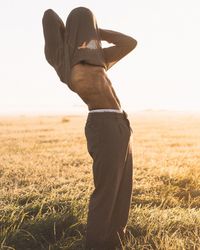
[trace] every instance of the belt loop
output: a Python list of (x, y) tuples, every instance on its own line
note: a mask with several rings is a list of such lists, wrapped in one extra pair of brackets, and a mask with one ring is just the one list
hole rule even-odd
[(123, 109), (123, 114), (127, 122), (129, 127), (133, 134), (133, 131), (130, 125), (129, 118), (128, 120), (128, 115)]
[(127, 118), (128, 117), (127, 113), (123, 110), (123, 115)]

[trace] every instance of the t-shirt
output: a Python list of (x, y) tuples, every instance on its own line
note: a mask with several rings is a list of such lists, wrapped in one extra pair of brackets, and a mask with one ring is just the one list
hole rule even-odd
[[(70, 83), (70, 72), (72, 67), (76, 64), (82, 62), (97, 66), (101, 66), (108, 70), (118, 61), (132, 50), (136, 45), (136, 40), (129, 36), (123, 34), (119, 32), (98, 28), (96, 19), (92, 12), (88, 8), (82, 7), (77, 7), (71, 11), (67, 18), (65, 25), (59, 16), (51, 9), (45, 10), (42, 21), (43, 25), (43, 30), (45, 42), (45, 56), (50, 65), (55, 69), (61, 81), (67, 84), (70, 89), (72, 90)], [(107, 48), (102, 48), (101, 41), (104, 40), (115, 45)]]

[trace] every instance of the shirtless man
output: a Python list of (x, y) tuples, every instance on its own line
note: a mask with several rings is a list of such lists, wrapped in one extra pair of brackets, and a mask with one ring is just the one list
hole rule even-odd
[(84, 63), (80, 63), (73, 66), (71, 73), (71, 85), (73, 89), (81, 98), (87, 105), (89, 110), (100, 109), (120, 109), (121, 108), (119, 99), (118, 99), (112, 86), (111, 82), (107, 76), (106, 71), (103, 67), (99, 66), (91, 65)]
[[(112, 86), (111, 82), (107, 76), (105, 68), (103, 67), (81, 63), (74, 65), (71, 71), (71, 84), (73, 91), (77, 93), (87, 105), (89, 110), (96, 109), (121, 109), (121, 105), (119, 100)], [(111, 47), (103, 49), (105, 56), (111, 60), (117, 61), (127, 54), (136, 47), (137, 41), (131, 37), (126, 36), (118, 32), (110, 31), (99, 28), (101, 39), (110, 43), (112, 38), (113, 38), (112, 43), (116, 45)], [(118, 41), (120, 36), (120, 38), (123, 37), (122, 41)], [(108, 37), (109, 41), (105, 39)], [(109, 35), (112, 34), (113, 37)]]
[[(79, 95), (82, 100), (86, 103), (89, 111), (85, 127), (85, 132), (88, 151), (93, 160), (92, 171), (93, 169), (94, 185), (95, 188), (90, 197), (88, 215), (87, 219), (86, 242), (85, 249), (90, 250), (108, 250), (121, 249), (122, 245), (125, 241), (125, 234), (132, 194), (132, 183), (133, 165), (131, 140), (132, 130), (126, 112), (121, 109), (121, 105), (119, 100), (106, 73), (106, 68), (100, 62), (93, 64), (87, 58), (84, 60), (79, 60), (70, 70), (70, 89)], [(136, 40), (131, 37), (118, 32), (103, 29), (99, 29), (100, 39), (115, 45), (107, 48), (102, 48), (105, 61), (109, 68), (135, 48), (137, 44)], [(92, 36), (90, 41), (85, 41), (78, 48), (82, 48), (97, 49)], [(76, 20), (80, 11), (80, 15), (89, 13), (91, 16), (91, 11), (85, 8), (81, 7), (76, 9)]]

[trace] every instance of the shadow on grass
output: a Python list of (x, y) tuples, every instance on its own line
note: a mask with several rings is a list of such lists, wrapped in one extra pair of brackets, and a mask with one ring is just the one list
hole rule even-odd
[[(16, 228), (7, 234), (7, 238), (1, 246), (1, 250), (11, 249), (20, 250), (54, 250), (63, 249), (78, 250), (84, 249), (84, 243), (83, 235), (85, 235), (86, 225), (80, 222), (80, 220), (76, 214), (76, 209), (70, 203), (66, 203), (66, 207), (65, 212), (61, 212), (49, 214), (45, 216), (41, 215), (38, 219), (33, 217), (30, 217), (21, 224), (19, 228)], [(30, 214), (33, 214), (32, 211), (30, 211)]]

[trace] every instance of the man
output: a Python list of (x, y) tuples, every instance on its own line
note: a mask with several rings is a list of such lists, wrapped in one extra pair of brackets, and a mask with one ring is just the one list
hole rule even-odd
[[(110, 250), (116, 247), (121, 247), (125, 240), (125, 235), (132, 193), (132, 184), (133, 164), (131, 143), (132, 130), (126, 112), (121, 109), (121, 104), (106, 73), (113, 65), (135, 48), (137, 44), (136, 40), (131, 37), (115, 31), (107, 30), (98, 28), (96, 20), (93, 14), (88, 8), (83, 7), (79, 7), (72, 10), (69, 15), (66, 22), (66, 27), (56, 13), (52, 10), (48, 10), (44, 13), (43, 20), (43, 25), (45, 41), (45, 55), (48, 62), (53, 66), (62, 82), (66, 83), (71, 90), (78, 94), (83, 101), (87, 104), (89, 111), (85, 127), (85, 132), (88, 151), (93, 160), (93, 165), (94, 189), (90, 197), (87, 221), (86, 249)], [(115, 45), (107, 48), (102, 48), (101, 43), (101, 39)]]

